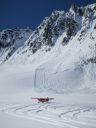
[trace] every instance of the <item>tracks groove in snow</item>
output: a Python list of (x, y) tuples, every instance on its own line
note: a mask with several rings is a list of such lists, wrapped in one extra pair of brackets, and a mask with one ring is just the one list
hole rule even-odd
[(86, 106), (75, 105), (65, 106), (59, 105), (55, 103), (50, 104), (48, 103), (44, 104), (40, 103), (41, 104), (1, 104), (0, 107), (0, 111), (10, 115), (24, 118), (34, 120), (39, 121), (43, 123), (48, 123), (54, 125), (55, 125), (66, 128), (96, 128), (96, 107)]

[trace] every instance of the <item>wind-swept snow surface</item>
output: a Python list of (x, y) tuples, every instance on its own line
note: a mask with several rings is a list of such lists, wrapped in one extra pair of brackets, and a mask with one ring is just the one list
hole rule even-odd
[[(78, 92), (69, 94), (60, 94), (44, 92), (40, 93), (36, 93), (34, 89), (34, 79), (32, 80), (34, 72), (34, 71), (31, 66), (26, 65), (28, 66), (20, 66), (14, 67), (16, 66), (6, 67), (0, 67), (0, 70), (2, 75), (0, 75), (0, 127), (5, 128), (15, 127), (22, 128), (20, 127), (27, 128), (31, 128), (34, 124), (34, 128), (48, 128), (46, 127), (55, 128), (95, 128), (96, 126), (96, 99), (96, 94), (90, 94), (88, 93), (86, 94)], [(55, 98), (55, 100), (51, 102), (47, 103), (37, 103), (37, 101), (32, 101), (31, 97), (49, 97), (47, 96)]]
[[(29, 103), (31, 104), (26, 103), (24, 104), (2, 104), (0, 107), (0, 113), (9, 116), (9, 121), (11, 116), (14, 118), (12, 119), (13, 121), (15, 116), (16, 119), (17, 117), (22, 120), (25, 120), (22, 125), (24, 124), (24, 128), (25, 126), (25, 122), (28, 122), (29, 122), (29, 124), (27, 123), (29, 128), (34, 126), (32, 124), (34, 121), (38, 124), (37, 128), (38, 128), (42, 127), (41, 123), (42, 124), (44, 124), (43, 126), (48, 127), (51, 126), (49, 127), (55, 128), (53, 127), (69, 128), (95, 128), (96, 126), (96, 107), (89, 106), (85, 105), (71, 105), (65, 106), (67, 105), (62, 105), (55, 103), (39, 104), (35, 104)], [(3, 128), (5, 126), (7, 126), (3, 124)], [(2, 119), (0, 115), (0, 120)], [(36, 123), (35, 126), (33, 127), (36, 127)], [(30, 121), (31, 119), (32, 123)], [(13, 125), (8, 125), (11, 126)], [(0, 124), (2, 124), (1, 122)], [(17, 125), (18, 127), (18, 124)]]

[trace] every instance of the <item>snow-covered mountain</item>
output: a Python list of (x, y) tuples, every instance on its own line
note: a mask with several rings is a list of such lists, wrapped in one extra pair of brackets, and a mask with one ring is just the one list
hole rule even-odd
[[(26, 42), (21, 40), (20, 39), (24, 39), (20, 36), (19, 43), (16, 41), (18, 43), (13, 43), (17, 45), (21, 44), (20, 45), (20, 47), (16, 45), (16, 50), (11, 50), (12, 54), (8, 53), (9, 49), (13, 49), (14, 47), (12, 42), (12, 48), (10, 45), (10, 39), (13, 42), (14, 38), (6, 38), (6, 36), (3, 37), (7, 40), (6, 41), (5, 43), (2, 43), (2, 38), (3, 36), (0, 37), (0, 43), (1, 47), (0, 54), (0, 61), (3, 58), (3, 62), (5, 62), (5, 64), (30, 64), (34, 70), (35, 71), (34, 78), (34, 85), (37, 89), (45, 91), (47, 90), (57, 92), (64, 93), (77, 91), (96, 92), (96, 37), (96, 4), (92, 4), (85, 7), (77, 7), (76, 5), (72, 5), (68, 12), (60, 11), (54, 11), (51, 15), (51, 16), (44, 19), (43, 22), (39, 25), (35, 31), (33, 31), (31, 35)], [(3, 57), (7, 54), (7, 60)], [(30, 35), (30, 31), (29, 30), (28, 35)], [(2, 35), (3, 31), (2, 31), (0, 35)], [(24, 38), (26, 34), (24, 33)]]
[(17, 49), (24, 45), (25, 42), (29, 37), (32, 33), (32, 30), (29, 28), (23, 29), (19, 28), (16, 28), (12, 29), (7, 29), (0, 31), (0, 64), (1, 64), (8, 60), (14, 53)]
[[(60, 11), (56, 11), (52, 12), (51, 16), (44, 19), (42, 23), (39, 25), (35, 31), (33, 31), (29, 28), (25, 29), (18, 29), (20, 28), (2, 30), (0, 33), (0, 128), (32, 128), (33, 125), (36, 128), (92, 128), (96, 128), (96, 4), (92, 4), (85, 7), (77, 7), (76, 5), (72, 5), (68, 12)], [(36, 99), (32, 100), (32, 98), (36, 98), (43, 97), (45, 98), (48, 97), (55, 99), (47, 103), (37, 103), (38, 101)]]

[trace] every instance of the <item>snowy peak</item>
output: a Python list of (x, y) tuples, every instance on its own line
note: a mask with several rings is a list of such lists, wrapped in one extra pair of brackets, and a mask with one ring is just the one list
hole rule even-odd
[(64, 41), (65, 44), (67, 44), (71, 37), (75, 35), (77, 30), (77, 23), (73, 18), (69, 16), (63, 11), (54, 11), (51, 15), (51, 16), (45, 19), (39, 26), (38, 28), (37, 26), (36, 32), (35, 30), (33, 35), (32, 33), (32, 35), (28, 42), (29, 48), (34, 54), (38, 49), (42, 49), (42, 47), (46, 47), (45, 48), (46, 51), (50, 51), (51, 49), (55, 44), (57, 40), (60, 35), (65, 32), (65, 36)]
[(22, 39), (24, 36), (27, 37), (26, 34), (29, 34), (30, 33), (31, 35), (32, 31), (32, 30), (28, 28), (27, 29), (23, 29), (15, 28), (14, 29), (10, 29), (2, 30), (0, 33), (0, 46), (3, 47), (7, 47), (9, 45), (15, 44), (13, 43), (17, 40), (18, 40)]
[(32, 35), (28, 42), (29, 50), (31, 50), (33, 54), (34, 53), (43, 47), (45, 48), (45, 51), (50, 51), (55, 44), (57, 40), (60, 35), (65, 32), (65, 36), (63, 40), (62, 44), (65, 45), (69, 42), (70, 39), (74, 37), (79, 30), (83, 28), (82, 27), (88, 28), (89, 25), (92, 20), (92, 18), (95, 18), (96, 12), (96, 4), (85, 6), (87, 7), (79, 7), (73, 4), (67, 13), (66, 13), (63, 11), (53, 11), (51, 15), (43, 20), (43, 21), (37, 28)]
[(24, 45), (24, 43), (29, 37), (32, 33), (32, 30), (29, 28), (24, 29), (18, 28), (13, 28), (15, 29), (10, 29), (2, 30), (0, 33), (0, 63), (2, 63), (9, 59), (17, 49)]
[(33, 53), (34, 53), (43, 46), (49, 47), (47, 48), (50, 49), (50, 47), (54, 46), (56, 41), (58, 37), (61, 33), (62, 30), (63, 32), (63, 25), (61, 25), (62, 19), (65, 13), (62, 11), (54, 11), (51, 15), (50, 17), (46, 18), (43, 21), (37, 28), (34, 33), (34, 35), (33, 33), (29, 41), (28, 40), (28, 44)]

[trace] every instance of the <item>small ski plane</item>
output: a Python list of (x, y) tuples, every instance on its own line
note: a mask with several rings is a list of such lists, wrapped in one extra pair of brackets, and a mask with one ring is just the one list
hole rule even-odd
[(41, 103), (48, 102), (51, 100), (54, 100), (54, 98), (50, 98), (49, 97), (45, 98), (32, 98), (30, 99), (35, 99), (39, 102), (37, 103), (43, 102)]

